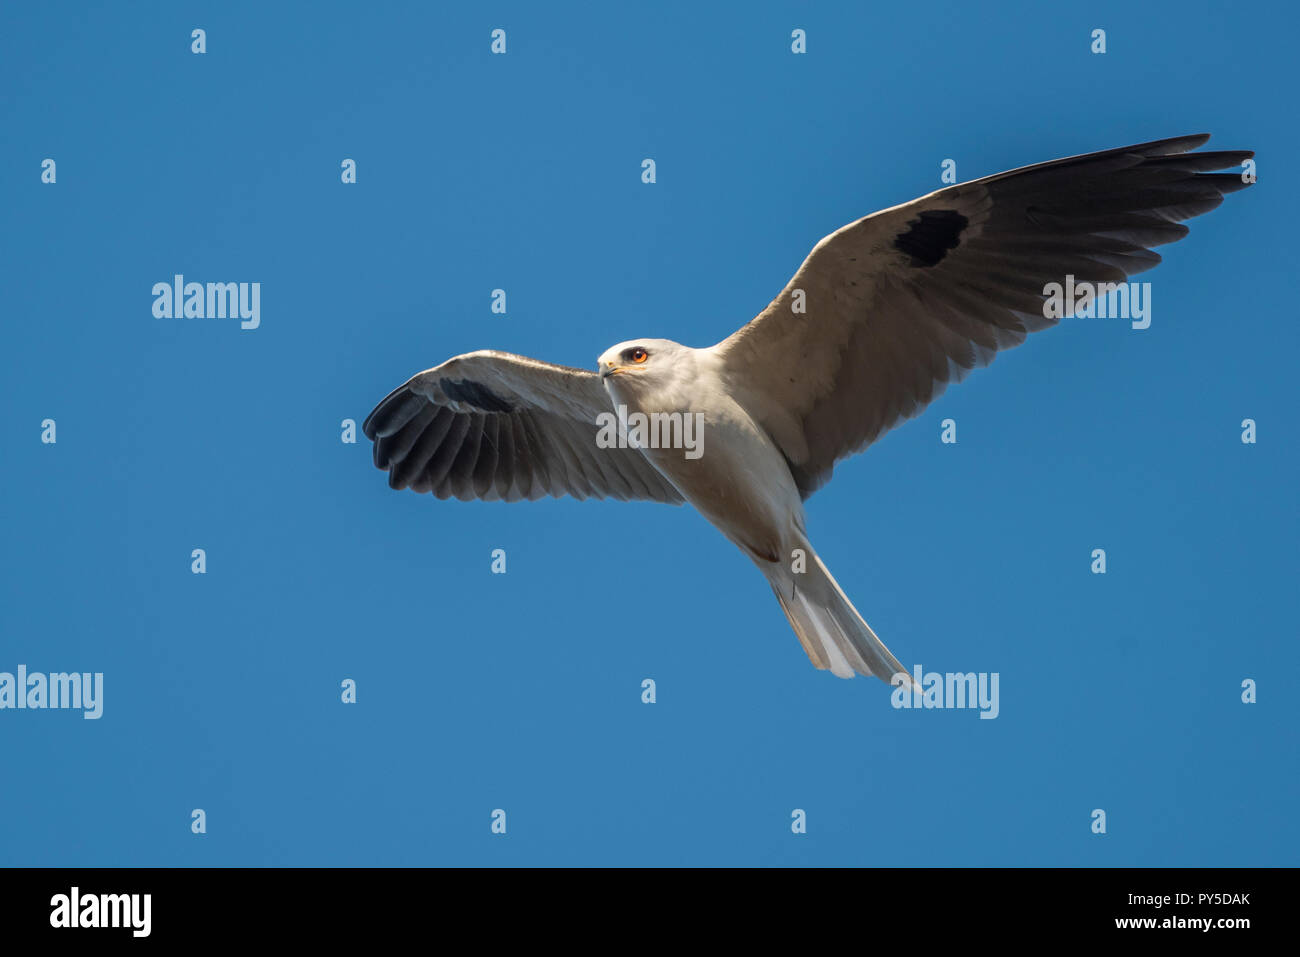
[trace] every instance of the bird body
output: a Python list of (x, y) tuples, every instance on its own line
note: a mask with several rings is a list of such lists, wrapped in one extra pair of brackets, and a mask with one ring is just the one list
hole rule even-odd
[[(642, 453), (691, 505), (752, 558), (773, 562), (786, 555), (804, 524), (802, 502), (779, 449), (738, 398), (725, 389), (718, 388), (720, 360), (714, 349), (696, 349), (665, 340), (639, 340), (650, 354), (644, 365), (621, 363), (619, 356), (637, 343), (624, 343), (609, 350), (597, 361), (612, 406), (644, 414), (699, 415), (707, 451), (692, 459), (679, 448), (642, 449)], [(671, 370), (661, 377), (660, 369)]]
[[(1049, 289), (1065, 281), (1116, 283), (1161, 261), (1150, 248), (1187, 235), (1180, 221), (1208, 211), (1254, 180), (1238, 173), (1215, 173), (1252, 157), (1250, 151), (1188, 152), (1209, 139), (1202, 133), (1043, 163), (947, 188), (850, 223), (819, 242), (781, 293), (753, 320), (712, 348), (693, 348), (663, 339), (631, 339), (604, 352), (594, 373), (500, 352), (469, 352), (413, 377), (381, 401), (362, 426), (391, 485), (460, 499), (515, 500), (564, 495), (690, 503), (756, 564), (768, 582), (812, 663), (841, 677), (863, 674), (898, 683), (912, 680), (847, 598), (809, 542), (803, 502), (829, 479), (836, 461), (862, 450), (898, 422), (918, 414), (945, 386), (1062, 318), (1047, 305)], [(673, 442), (602, 442), (601, 420), (611, 416), (699, 422), (702, 444), (692, 450)]]

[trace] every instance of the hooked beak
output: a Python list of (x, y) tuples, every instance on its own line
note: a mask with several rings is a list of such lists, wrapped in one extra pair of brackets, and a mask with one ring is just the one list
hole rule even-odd
[(623, 367), (612, 366), (602, 372), (601, 375), (602, 380), (616, 374), (624, 372)]

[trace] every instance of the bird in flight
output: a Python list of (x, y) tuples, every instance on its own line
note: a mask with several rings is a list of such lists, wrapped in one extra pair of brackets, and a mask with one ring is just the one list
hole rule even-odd
[[(915, 416), (947, 386), (1060, 317), (1046, 305), (1050, 283), (1118, 283), (1161, 262), (1151, 248), (1186, 236), (1182, 221), (1207, 212), (1252, 180), (1240, 170), (1253, 151), (1194, 151), (1210, 138), (1200, 133), (1046, 162), (951, 186), (857, 220), (821, 239), (777, 297), (754, 319), (711, 348), (693, 348), (663, 339), (636, 339), (608, 348), (594, 372), (487, 349), (458, 356), (410, 378), (380, 402), (362, 426), (392, 487), (465, 500), (534, 500), (547, 495), (690, 503), (755, 563), (767, 580), (813, 665), (839, 676), (873, 675), (887, 682), (907, 671), (874, 633), (818, 557), (808, 537), (803, 502), (830, 479), (836, 461), (863, 450), (900, 421)], [(614, 413), (623, 439), (629, 423), (658, 422), (673, 441), (657, 442), (642, 429), (638, 441), (608, 441)], [(701, 426), (691, 449), (681, 441), (693, 421)]]

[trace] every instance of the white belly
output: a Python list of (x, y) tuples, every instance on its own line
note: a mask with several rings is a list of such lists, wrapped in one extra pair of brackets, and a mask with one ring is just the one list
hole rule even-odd
[(697, 446), (694, 450), (678, 447), (641, 448), (649, 461), (712, 523), (752, 557), (766, 561), (786, 561), (796, 530), (804, 529), (802, 502), (783, 456), (763, 430), (735, 403), (728, 398), (709, 408), (670, 410), (696, 416)]

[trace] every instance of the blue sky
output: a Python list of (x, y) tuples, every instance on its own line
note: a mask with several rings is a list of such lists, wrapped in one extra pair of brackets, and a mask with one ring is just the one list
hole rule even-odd
[[(103, 672), (105, 713), (0, 710), (0, 865), (1293, 865), (1297, 863), (1296, 513), (1294, 194), (1282, 185), (1298, 137), (1280, 102), (1294, 89), (1294, 13), (1269, 3), (1236, 17), (1211, 4), (753, 5), (731, 11), (670, 3), (626, 9), (524, 4), (349, 6), (8, 4), (0, 14), (5, 320), (0, 329), (3, 467), (0, 670)], [(642, 334), (711, 345), (765, 307), (820, 237), (852, 219), (935, 189), (948, 157), (963, 180), (1061, 156), (1201, 130), (1216, 147), (1258, 150), (1260, 184), (1199, 219), (1152, 273), (1152, 327), (1071, 319), (1005, 355), (838, 471), (808, 505), (810, 537), (855, 604), (905, 665), (1000, 674), (1000, 713), (894, 710), (884, 684), (814, 671), (753, 566), (691, 509), (614, 502), (458, 503), (390, 491), (364, 440), (344, 445), (339, 432), (413, 372), (485, 346), (589, 368), (609, 345)], [(179, 272), (196, 281), (260, 281), (262, 324), (153, 318), (151, 287)], [(957, 445), (939, 443), (942, 419), (957, 420)], [(495, 27), (507, 30), (507, 55), (488, 52)], [(490, 574), (492, 549), (507, 550), (507, 574)], [(507, 315), (489, 311), (492, 289), (507, 290)], [(790, 53), (792, 29), (807, 30), (808, 53)], [(1107, 53), (1089, 52), (1092, 29), (1107, 30)], [(342, 159), (357, 161), (358, 183), (340, 183)], [(1240, 442), (1242, 419), (1258, 422), (1258, 443)], [(192, 29), (206, 29), (207, 53), (190, 53)], [(1107, 549), (1107, 574), (1089, 572), (1096, 547)], [(207, 574), (191, 574), (193, 548), (207, 552)], [(342, 679), (357, 681), (357, 703), (340, 702)], [(207, 834), (191, 834), (192, 809), (206, 811)], [(1245, 678), (1258, 682), (1258, 704), (1241, 703)], [(490, 833), (495, 808), (507, 811), (507, 834)], [(1094, 808), (1107, 811), (1107, 834), (1091, 833)], [(42, 420), (57, 422), (57, 444), (41, 443)], [(657, 703), (640, 702), (645, 677), (657, 681)], [(807, 812), (807, 834), (791, 833), (793, 809)], [(645, 157), (657, 161), (656, 184), (639, 179)], [(43, 159), (57, 161), (55, 184), (40, 182)]]

